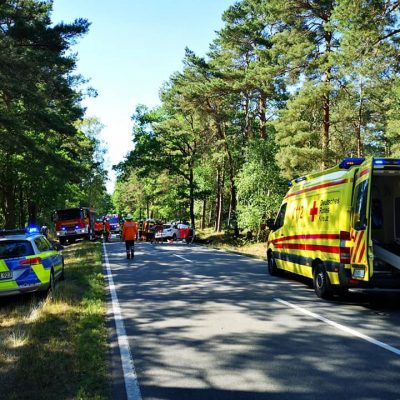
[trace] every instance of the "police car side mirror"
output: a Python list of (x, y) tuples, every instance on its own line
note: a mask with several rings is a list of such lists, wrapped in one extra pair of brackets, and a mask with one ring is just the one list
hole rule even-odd
[(271, 230), (275, 230), (275, 220), (273, 219), (268, 219), (266, 222), (267, 227)]

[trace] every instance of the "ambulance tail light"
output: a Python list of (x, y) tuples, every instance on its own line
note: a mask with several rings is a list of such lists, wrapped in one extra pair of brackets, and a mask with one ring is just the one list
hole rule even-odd
[(340, 231), (340, 233), (339, 237), (341, 241), (347, 241), (351, 240), (350, 232), (346, 231)]
[(20, 260), (18, 264), (21, 265), (36, 265), (41, 264), (42, 260), (40, 257), (35, 257), (33, 258), (32, 258)]
[(346, 264), (350, 264), (350, 248), (348, 247), (341, 247), (340, 250), (340, 263)]

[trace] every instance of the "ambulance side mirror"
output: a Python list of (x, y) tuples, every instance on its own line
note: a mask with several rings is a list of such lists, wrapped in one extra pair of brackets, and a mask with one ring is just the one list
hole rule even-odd
[(367, 225), (366, 226), (366, 222), (363, 220), (361, 220), (361, 216), (360, 214), (356, 214), (355, 217), (354, 225), (354, 229), (358, 231), (363, 230), (365, 230)]
[(366, 223), (362, 221), (357, 220), (355, 223), (355, 227), (354, 225), (355, 230), (359, 231), (361, 230), (365, 230), (366, 228)]
[(275, 220), (273, 219), (268, 219), (266, 222), (267, 227), (271, 230), (275, 230)]

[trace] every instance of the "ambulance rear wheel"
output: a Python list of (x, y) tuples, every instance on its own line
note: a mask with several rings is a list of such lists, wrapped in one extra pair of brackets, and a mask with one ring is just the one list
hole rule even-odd
[(329, 299), (331, 298), (333, 294), (331, 286), (328, 275), (325, 268), (322, 264), (319, 264), (315, 269), (313, 282), (314, 280), (314, 288), (316, 295), (320, 298), (325, 299)]
[(273, 255), (271, 253), (268, 257), (268, 269), (269, 273), (271, 276), (275, 276), (279, 274), (279, 271), (276, 265), (276, 263)]

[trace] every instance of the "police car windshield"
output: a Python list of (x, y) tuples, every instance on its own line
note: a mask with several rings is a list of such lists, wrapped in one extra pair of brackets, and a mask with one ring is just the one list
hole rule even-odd
[(34, 253), (31, 243), (25, 240), (9, 240), (5, 241), (0, 241), (0, 259), (4, 259), (22, 257), (27, 256), (35, 254)]

